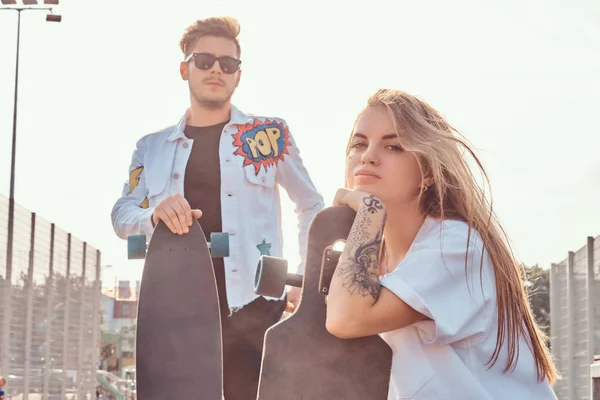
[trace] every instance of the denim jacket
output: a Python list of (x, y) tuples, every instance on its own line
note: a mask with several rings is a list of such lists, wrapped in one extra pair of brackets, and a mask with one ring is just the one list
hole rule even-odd
[[(295, 205), (299, 229), (299, 248), (301, 261), (297, 268), (297, 273), (304, 273), (307, 234), (309, 225), (316, 213), (324, 207), (323, 198), (314, 185), (304, 165), (298, 149), (285, 121), (280, 118), (248, 115), (232, 105), (230, 122), (223, 129), (219, 145), (221, 188), (222, 230), (230, 234), (230, 256), (224, 259), (228, 305), (233, 313), (258, 297), (254, 292), (254, 278), (258, 259), (263, 254), (281, 257), (283, 244), (279, 184), (284, 188)], [(177, 124), (158, 132), (146, 135), (138, 141), (129, 168), (129, 178), (112, 210), (111, 217), (114, 230), (120, 238), (126, 239), (128, 235), (144, 233), (150, 239), (153, 231), (152, 216), (155, 207), (165, 198), (176, 193), (183, 195), (186, 166), (194, 142), (184, 135), (188, 112)]]

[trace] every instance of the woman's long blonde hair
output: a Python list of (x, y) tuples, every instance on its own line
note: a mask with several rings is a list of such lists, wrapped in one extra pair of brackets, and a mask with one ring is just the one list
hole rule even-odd
[(508, 359), (505, 366), (505, 372), (515, 367), (519, 352), (519, 336), (531, 339), (527, 341), (534, 356), (538, 379), (547, 378), (552, 385), (559, 376), (546, 343), (547, 338), (535, 321), (524, 285), (524, 271), (513, 255), (506, 235), (493, 211), (492, 202), (488, 200), (485, 192), (477, 183), (464, 155), (471, 155), (489, 187), (489, 179), (480, 161), (465, 139), (433, 108), (424, 101), (399, 90), (380, 89), (368, 99), (367, 108), (382, 106), (387, 109), (394, 123), (404, 149), (416, 154), (423, 176), (432, 176), (434, 183), (427, 191), (421, 191), (420, 203), (424, 214), (439, 218), (459, 219), (468, 223), (470, 229), (475, 229), (481, 236), (494, 268), (497, 297), (498, 327), (496, 348), (489, 361), (492, 365), (496, 363), (505, 342), (508, 350)]

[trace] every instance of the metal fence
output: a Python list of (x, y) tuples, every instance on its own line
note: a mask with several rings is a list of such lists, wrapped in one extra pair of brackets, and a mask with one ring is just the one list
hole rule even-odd
[(600, 354), (600, 236), (594, 238), (588, 236), (586, 245), (575, 252), (569, 251), (566, 259), (556, 264), (552, 264), (550, 278), (551, 338), (552, 353), (562, 378), (555, 386), (555, 391), (559, 400), (591, 400), (590, 366), (594, 361), (594, 355)]
[(95, 397), (100, 317), (99, 303), (101, 253), (79, 239), (15, 204), (14, 235), (12, 271), (7, 268), (8, 199), (0, 195), (0, 375), (7, 376), (6, 399), (16, 400), (91, 399)]

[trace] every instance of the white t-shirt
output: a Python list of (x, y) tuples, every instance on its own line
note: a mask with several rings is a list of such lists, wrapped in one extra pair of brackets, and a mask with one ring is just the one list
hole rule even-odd
[(495, 349), (498, 323), (493, 267), (486, 251), (481, 271), (482, 239), (475, 230), (471, 230), (467, 254), (468, 225), (460, 221), (438, 219), (427, 217), (404, 259), (395, 270), (382, 277), (381, 284), (417, 311), (431, 318), (401, 329), (379, 335), (393, 348), (393, 357), (390, 390), (388, 400), (408, 399), (423, 400), (533, 400), (557, 399), (548, 381), (537, 382), (534, 358), (525, 340), (521, 338), (519, 344), (518, 362), (514, 371), (503, 372), (508, 354), (506, 342), (496, 363), (490, 368), (488, 362)]

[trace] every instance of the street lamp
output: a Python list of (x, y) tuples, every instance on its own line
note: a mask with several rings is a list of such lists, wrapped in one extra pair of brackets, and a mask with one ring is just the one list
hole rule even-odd
[[(23, 5), (17, 5), (17, 0), (0, 0), (2, 4), (0, 7), (0, 11), (11, 10), (18, 12), (17, 37), (16, 64), (15, 77), (13, 122), (10, 185), (8, 225), (6, 264), (4, 287), (2, 291), (4, 297), (1, 301), (4, 308), (4, 317), (0, 327), (0, 347), (2, 354), (2, 360), (0, 363), (0, 369), (4, 370), (8, 370), (10, 355), (9, 343), (10, 339), (9, 334), (10, 330), (11, 308), (11, 298), (10, 294), (12, 275), (14, 224), (14, 213), (15, 209), (14, 192), (17, 116), (18, 79), (19, 71), (20, 31), (21, 19), (21, 12), (28, 10), (46, 10), (50, 12), (45, 20), (53, 22), (60, 22), (61, 18), (59, 15), (52, 14), (52, 7), (42, 5), (38, 5), (37, 0), (23, 0)], [(58, 0), (44, 0), (44, 4), (51, 5), (58, 5)], [(28, 377), (25, 381), (26, 390), (28, 390)]]
[[(52, 13), (52, 7), (39, 5), (37, 0), (22, 0), (23, 6), (18, 6), (16, 0), (1, 0), (2, 6), (0, 6), (0, 10), (10, 10), (17, 11), (18, 15), (17, 34), (16, 68), (15, 73), (14, 104), (12, 142), (9, 206), (8, 225), (7, 253), (6, 268), (6, 281), (10, 283), (12, 272), (12, 264), (14, 221), (14, 191), (15, 169), (16, 142), (17, 112), (18, 85), (19, 67), (20, 34), (21, 16), (21, 11), (38, 10), (45, 10), (50, 12), (46, 17), (46, 21), (55, 22), (61, 22), (62, 16)], [(43, 0), (43, 5), (58, 5), (59, 0)]]

